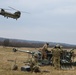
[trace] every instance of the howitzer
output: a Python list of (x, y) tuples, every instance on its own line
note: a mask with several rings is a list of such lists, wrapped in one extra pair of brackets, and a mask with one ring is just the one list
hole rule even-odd
[(21, 50), (14, 48), (13, 47), (13, 52), (18, 52), (16, 51), (27, 53), (32, 55), (32, 58), (35, 54), (36, 55), (39, 57), (37, 58), (39, 63), (41, 64), (39, 65), (47, 65), (53, 63), (51, 61), (52, 55), (51, 51), (46, 51), (47, 55), (47, 59), (45, 60), (46, 59), (42, 59), (42, 53), (38, 50), (28, 51), (30, 50)]
[[(53, 65), (53, 63), (52, 59), (53, 53), (50, 51), (46, 51), (47, 55), (47, 59), (45, 60), (46, 59), (42, 59), (42, 53), (39, 51), (38, 50), (32, 51), (27, 50), (26, 52), (26, 50), (22, 50), (16, 49), (14, 47), (13, 52), (20, 51), (18, 52), (23, 52), (27, 53), (32, 54), (32, 58), (34, 55), (35, 54), (39, 55), (38, 56), (38, 62), (42, 65), (49, 65), (49, 64)], [(71, 68), (73, 64), (72, 58), (74, 53), (73, 50), (75, 49), (73, 49), (69, 51), (65, 50), (62, 51), (60, 57), (60, 65), (62, 69), (69, 68)]]

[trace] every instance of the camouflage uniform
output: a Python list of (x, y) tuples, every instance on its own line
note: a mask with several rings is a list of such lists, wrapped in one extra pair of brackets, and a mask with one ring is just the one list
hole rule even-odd
[(42, 59), (46, 59), (47, 57), (47, 53), (46, 52), (48, 49), (48, 45), (50, 44), (46, 43), (46, 45), (45, 43), (41, 50), (42, 55)]
[(31, 59), (29, 66), (30, 64), (31, 72), (40, 72), (39, 65), (38, 67), (38, 62), (37, 55), (33, 55), (35, 56)]
[(60, 56), (61, 50), (60, 46), (55, 46), (52, 50), (53, 55), (52, 60), (53, 58), (53, 64), (55, 69), (60, 69)]
[(74, 52), (75, 54), (74, 49), (70, 49), (72, 50), (70, 51), (72, 55), (72, 60), (71, 58), (72, 62), (74, 62), (75, 55)]

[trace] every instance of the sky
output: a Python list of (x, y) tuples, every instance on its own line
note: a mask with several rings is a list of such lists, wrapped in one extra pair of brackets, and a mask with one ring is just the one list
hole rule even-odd
[[(20, 11), (23, 11), (31, 13), (29, 14), (25, 13), (21, 13), (21, 17), (17, 20), (10, 18), (7, 19), (7, 18), (0, 15), (0, 37), (16, 39), (29, 40), (38, 41), (55, 42), (62, 43), (75, 44), (76, 46), (76, 0), (0, 0), (0, 8), (10, 9), (9, 6), (14, 8)], [(13, 13), (17, 11), (15, 10), (5, 10), (5, 11)]]

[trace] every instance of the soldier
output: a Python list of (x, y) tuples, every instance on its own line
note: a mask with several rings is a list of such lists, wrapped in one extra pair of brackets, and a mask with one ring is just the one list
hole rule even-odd
[(30, 60), (30, 64), (29, 65), (31, 69), (31, 72), (40, 72), (40, 70), (38, 64), (38, 58), (37, 54), (34, 54), (33, 58)]
[(42, 59), (47, 59), (47, 55), (46, 51), (47, 53), (49, 43), (45, 43), (41, 50), (42, 55)]
[(53, 64), (55, 69), (60, 69), (60, 59), (61, 49), (59, 45), (56, 45), (52, 50), (53, 55), (52, 60), (53, 58)]
[(71, 58), (72, 62), (74, 62), (75, 55), (74, 52), (75, 54), (74, 49), (70, 49), (72, 50), (70, 51), (72, 56), (72, 60)]

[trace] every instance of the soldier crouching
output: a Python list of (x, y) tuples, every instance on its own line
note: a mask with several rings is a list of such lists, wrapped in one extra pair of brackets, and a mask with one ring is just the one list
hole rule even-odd
[(38, 65), (38, 58), (37, 54), (34, 54), (34, 56), (31, 60), (29, 65), (31, 70), (31, 72), (37, 72), (35, 73), (40, 72), (40, 69)]

